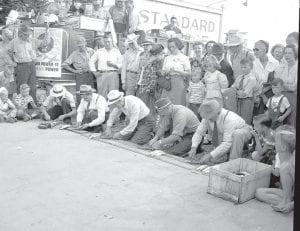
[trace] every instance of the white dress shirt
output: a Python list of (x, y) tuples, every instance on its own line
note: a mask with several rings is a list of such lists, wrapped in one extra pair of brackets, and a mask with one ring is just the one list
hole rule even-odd
[(268, 57), (269, 59), (265, 67), (264, 68), (260, 61), (260, 60), (256, 58), (255, 59), (253, 63), (253, 72), (255, 76), (256, 74), (257, 79), (262, 83), (266, 83), (268, 80), (269, 73), (275, 71), (275, 69), (279, 66), (279, 62), (276, 60), (269, 57)]
[(107, 61), (110, 61), (118, 66), (119, 70), (121, 68), (122, 62), (122, 56), (120, 52), (117, 48), (112, 48), (112, 49), (108, 51), (107, 49), (103, 48), (101, 48), (94, 53), (90, 59), (89, 63), (90, 71), (94, 72), (97, 71), (96, 66), (96, 61), (97, 63), (97, 67), (99, 71), (104, 71), (113, 70), (117, 70), (113, 67), (111, 67), (107, 65)]
[(130, 133), (134, 131), (137, 127), (138, 121), (144, 118), (149, 115), (150, 111), (149, 109), (142, 100), (137, 97), (130, 95), (124, 97), (124, 105), (120, 111), (117, 107), (110, 114), (110, 116), (107, 122), (107, 127), (111, 127), (120, 114), (123, 112), (129, 120), (129, 124), (122, 130), (120, 132), (121, 135), (125, 135)]
[(95, 93), (92, 94), (92, 99), (88, 108), (88, 105), (89, 103), (83, 99), (82, 98), (79, 106), (77, 110), (77, 122), (82, 122), (83, 119), (85, 115), (85, 112), (89, 110), (97, 110), (98, 114), (98, 116), (95, 120), (91, 121), (88, 125), (91, 127), (93, 127), (102, 124), (105, 120), (105, 113), (109, 111), (109, 109), (106, 101), (104, 97)]
[[(235, 130), (250, 127), (246, 124), (245, 120), (235, 113), (222, 108), (219, 116), (216, 122), (217, 122), (218, 132), (218, 136), (222, 138), (220, 144), (210, 153), (212, 157), (216, 158), (217, 157), (221, 156), (229, 152), (232, 145), (232, 137), (233, 133)], [(203, 118), (195, 133), (193, 136), (192, 141), (192, 146), (193, 148), (197, 148), (206, 132), (209, 128), (212, 132), (214, 128), (214, 122), (204, 119)], [(226, 113), (227, 115), (225, 119), (225, 117)]]

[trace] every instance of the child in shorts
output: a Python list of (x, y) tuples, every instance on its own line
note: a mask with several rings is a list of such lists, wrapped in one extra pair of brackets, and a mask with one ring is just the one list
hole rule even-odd
[(16, 95), (16, 93), (13, 97), (13, 102), (15, 105), (17, 109), (17, 119), (28, 121), (34, 118), (38, 115), (37, 110), (38, 110), (36, 105), (32, 97), (29, 93), (30, 91), (30, 87), (26, 84), (22, 84), (20, 87), (20, 94)]
[(0, 90), (0, 122), (4, 122), (13, 123), (17, 121), (16, 116), (16, 110), (15, 106), (8, 97), (8, 91), (5, 87), (1, 87)]

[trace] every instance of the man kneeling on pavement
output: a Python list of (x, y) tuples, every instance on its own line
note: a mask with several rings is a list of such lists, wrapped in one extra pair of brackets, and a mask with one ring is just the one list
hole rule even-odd
[[(141, 145), (148, 143), (152, 136), (153, 129), (155, 124), (154, 119), (151, 115), (149, 109), (141, 99), (132, 95), (124, 96), (124, 93), (117, 90), (111, 90), (107, 96), (108, 100), (108, 104), (111, 112), (109, 118), (107, 122), (107, 127), (104, 133), (107, 137), (111, 137), (114, 139), (130, 140), (132, 142)], [(123, 111), (124, 115), (125, 113), (126, 119), (129, 122), (127, 126), (119, 132), (112, 134), (111, 128), (113, 124)]]
[(193, 159), (196, 155), (198, 146), (201, 145), (201, 142), (204, 136), (209, 129), (212, 131), (213, 137), (212, 142), (215, 148), (214, 150), (209, 153), (202, 156), (199, 162), (200, 164), (204, 164), (211, 163), (215, 164), (227, 161), (228, 159), (228, 152), (229, 154), (229, 159), (234, 159), (242, 157), (243, 151), (244, 146), (248, 144), (252, 136), (250, 132), (252, 128), (248, 125), (246, 123), (240, 116), (233, 112), (225, 109), (221, 107), (220, 103), (216, 99), (212, 100), (208, 100), (201, 105), (199, 109), (200, 115), (203, 118), (197, 130), (193, 136), (191, 149), (189, 152), (189, 156)]
[(168, 98), (161, 98), (155, 102), (155, 106), (160, 116), (160, 121), (158, 130), (156, 134), (149, 144), (154, 149), (159, 149), (165, 152), (170, 154), (184, 156), (191, 148), (192, 143), (191, 140), (199, 124), (199, 120), (192, 110), (186, 107), (181, 105), (173, 105)]
[(40, 109), (42, 114), (42, 118), (47, 121), (54, 120), (62, 121), (66, 123), (71, 123), (71, 117), (76, 115), (76, 106), (74, 96), (61, 85), (54, 85), (50, 91), (50, 94), (46, 99)]
[(108, 117), (109, 109), (106, 101), (104, 97), (100, 95), (95, 93), (97, 91), (94, 89), (89, 85), (82, 85), (80, 86), (80, 90), (78, 93), (81, 97), (80, 105), (78, 106), (77, 113), (77, 127), (81, 129), (93, 132), (99, 132), (103, 130), (102, 125), (107, 121)]

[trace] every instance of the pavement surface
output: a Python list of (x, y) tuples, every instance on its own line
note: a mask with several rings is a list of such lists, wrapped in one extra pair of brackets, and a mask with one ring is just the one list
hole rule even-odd
[(255, 200), (239, 205), (213, 196), (206, 193), (208, 177), (177, 166), (108, 144), (90, 140), (80, 135), (67, 131), (61, 131), (56, 129), (44, 130), (38, 130), (36, 122), (19, 122), (15, 124), (0, 124), (0, 231), (88, 231), (105, 230), (112, 231), (117, 230), (186, 231), (202, 230), (211, 231), (219, 230), (242, 231), (258, 230), (265, 231), (293, 230), (293, 213), (285, 215), (273, 211), (271, 207)]

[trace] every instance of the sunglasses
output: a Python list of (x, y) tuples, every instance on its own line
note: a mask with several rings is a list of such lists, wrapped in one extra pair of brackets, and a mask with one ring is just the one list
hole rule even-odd
[(253, 48), (254, 53), (255, 52), (260, 51), (258, 48)]

